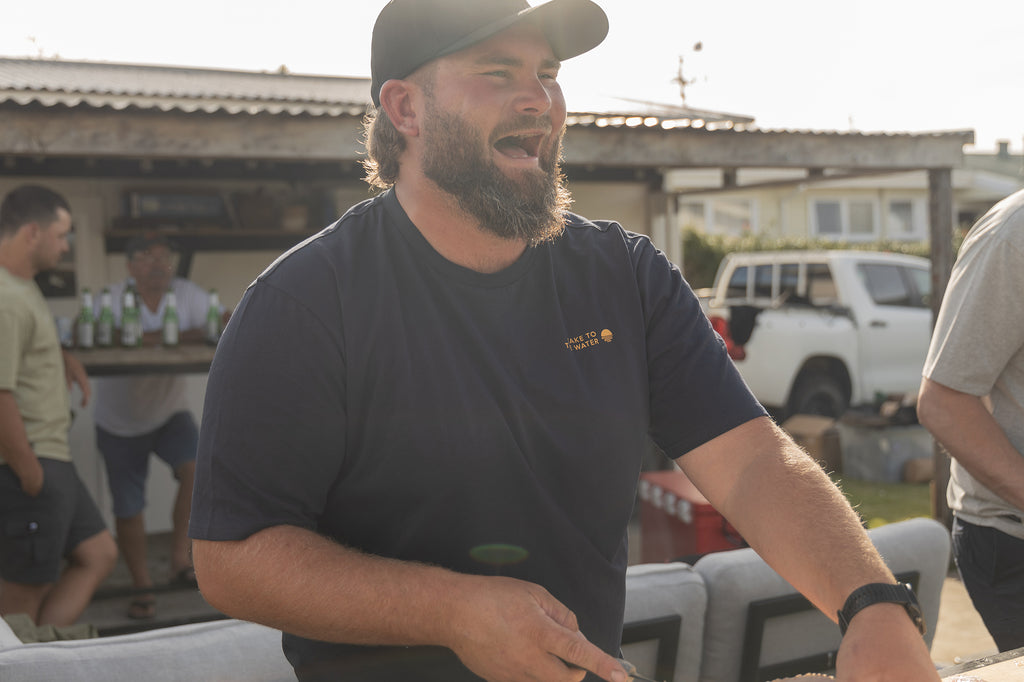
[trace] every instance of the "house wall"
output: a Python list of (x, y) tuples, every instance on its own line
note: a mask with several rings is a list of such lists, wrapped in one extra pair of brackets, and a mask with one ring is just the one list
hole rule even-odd
[(581, 182), (568, 184), (575, 200), (571, 210), (592, 220), (601, 219), (618, 221), (626, 230), (650, 235), (650, 222), (648, 202), (649, 191), (646, 185), (639, 183), (609, 182), (592, 183)]
[[(927, 209), (929, 193), (927, 174), (922, 171), (863, 176), (849, 179), (808, 181), (805, 176), (790, 170), (761, 169), (739, 173), (738, 183), (741, 187), (733, 191), (720, 189), (722, 180), (716, 171), (706, 170), (673, 171), (666, 177), (666, 191), (678, 193), (677, 231), (694, 228), (705, 233), (738, 236), (753, 234), (771, 237), (816, 239), (830, 236), (839, 241), (870, 241), (882, 239), (899, 241), (926, 242), (929, 237)], [(842, 217), (843, 227), (839, 233), (826, 235), (817, 226), (818, 204), (832, 205)], [(874, 226), (871, 233), (859, 233), (852, 229), (850, 214), (865, 207), (870, 210)], [(954, 174), (954, 203), (963, 198), (968, 190), (962, 177)], [(771, 186), (742, 186), (770, 181)], [(705, 187), (715, 191), (700, 192)]]
[[(126, 189), (194, 186), (208, 183), (185, 183), (178, 181), (29, 177), (1, 177), (0, 197), (18, 185), (29, 183), (45, 185), (64, 195), (72, 209), (74, 228), (73, 262), (78, 292), (85, 286), (96, 292), (107, 284), (127, 277), (125, 258), (121, 253), (105, 253), (104, 234), (122, 212), (122, 196)], [(225, 307), (234, 308), (248, 285), (282, 252), (279, 248), (274, 250), (195, 252), (189, 278), (206, 289), (216, 288)], [(576, 199), (572, 210), (591, 218), (614, 218), (633, 231), (650, 234), (646, 186), (641, 183), (577, 183), (570, 186)], [(74, 386), (72, 396), (74, 418), (69, 437), (76, 468), (96, 501), (110, 528), (114, 527), (109, 490), (102, 458), (95, 445), (92, 404), (81, 406), (81, 392)], [(150, 533), (170, 530), (170, 512), (177, 487), (168, 468), (153, 458), (147, 488), (146, 527)], [(371, 196), (362, 181), (332, 188), (330, 195), (338, 217), (350, 206)], [(201, 418), (206, 382), (206, 374), (186, 375), (188, 404), (198, 422)], [(226, 192), (251, 190), (258, 186), (270, 191), (287, 190), (287, 183), (217, 182), (215, 186)], [(80, 305), (77, 297), (47, 299), (54, 316), (75, 317)]]
[[(928, 174), (924, 171), (872, 174), (836, 180), (808, 180), (805, 171), (789, 169), (741, 169), (737, 174), (738, 190), (723, 190), (722, 173), (716, 169), (679, 169), (666, 173), (665, 191), (676, 195), (677, 216), (675, 226), (678, 240), (684, 230), (693, 229), (710, 234), (744, 235), (748, 234), (795, 239), (816, 239), (822, 236), (816, 228), (816, 206), (824, 201), (838, 208), (847, 222), (851, 207), (856, 204), (871, 206), (876, 229), (870, 234), (858, 234), (845, 229), (834, 238), (841, 241), (891, 240), (923, 243), (929, 240), (928, 207), (929, 197)], [(954, 170), (952, 175), (954, 214), (968, 226), (988, 208), (1023, 186), (1018, 178), (967, 168)], [(735, 219), (745, 205), (747, 221)], [(766, 187), (744, 186), (758, 183), (774, 183)]]

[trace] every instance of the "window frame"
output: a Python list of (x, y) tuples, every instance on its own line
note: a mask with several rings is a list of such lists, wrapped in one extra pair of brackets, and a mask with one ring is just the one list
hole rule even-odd
[[(869, 242), (877, 240), (880, 236), (881, 220), (880, 205), (878, 199), (873, 197), (847, 196), (816, 196), (808, 199), (809, 231), (814, 238), (838, 242)], [(864, 203), (868, 206), (872, 223), (870, 233), (853, 232), (851, 222), (851, 205)], [(822, 232), (818, 209), (819, 205), (836, 205), (839, 210), (839, 232)]]

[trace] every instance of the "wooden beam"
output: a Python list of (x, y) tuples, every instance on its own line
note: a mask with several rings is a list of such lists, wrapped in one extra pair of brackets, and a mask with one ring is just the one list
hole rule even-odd
[[(355, 161), (362, 157), (362, 126), (360, 117), (258, 115), (147, 110), (43, 107), (4, 107), (0, 135), (0, 154), (129, 158), (170, 158), (328, 160)], [(961, 166), (963, 145), (973, 142), (972, 131), (913, 135), (869, 135), (833, 133), (710, 131), (697, 129), (623, 128), (572, 126), (565, 136), (565, 158), (568, 165), (599, 168), (678, 168), (691, 167), (746, 168), (762, 167), (902, 170)]]
[(358, 117), (331, 117), (205, 114), (77, 108), (25, 108), (4, 110), (0, 130), (0, 154), (33, 154), (55, 156), (89, 156), (109, 158), (169, 158), (321, 160), (355, 161), (360, 158), (362, 126)]
[[(933, 169), (928, 172), (929, 188), (929, 213), (932, 297), (932, 327), (938, 315), (954, 262), (953, 243), (953, 208), (951, 171), (947, 169)], [(933, 517), (951, 528), (952, 524), (952, 515), (946, 500), (946, 490), (950, 475), (950, 459), (944, 448), (936, 441), (933, 446), (933, 457), (935, 477), (932, 493), (932, 507)]]
[(753, 190), (772, 189), (803, 186), (863, 178), (871, 176), (886, 175), (896, 172), (905, 173), (910, 171), (903, 169), (896, 171), (887, 169), (883, 170), (877, 169), (843, 172), (827, 175), (823, 175), (819, 169), (809, 169), (808, 175), (800, 177), (732, 185), (725, 185), (714, 187), (697, 187), (675, 190), (671, 193), (678, 196), (701, 195), (744, 192)]
[(791, 132), (777, 133), (740, 131), (664, 130), (657, 128), (616, 129), (591, 127), (572, 127), (567, 132), (565, 142), (566, 161), (578, 164), (671, 167), (810, 168), (900, 170), (958, 167), (962, 165), (963, 145), (973, 143), (973, 131), (911, 135), (875, 135)]

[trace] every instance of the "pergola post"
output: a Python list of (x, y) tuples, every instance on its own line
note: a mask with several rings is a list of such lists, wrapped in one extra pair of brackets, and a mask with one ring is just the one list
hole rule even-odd
[[(929, 196), (929, 217), (932, 295), (932, 328), (936, 321), (954, 262), (953, 237), (952, 170), (948, 168), (937, 168), (928, 170)], [(932, 514), (935, 519), (945, 524), (948, 529), (952, 527), (952, 516), (946, 500), (946, 490), (950, 474), (950, 459), (947, 451), (936, 441), (933, 446), (934, 476), (932, 495)]]

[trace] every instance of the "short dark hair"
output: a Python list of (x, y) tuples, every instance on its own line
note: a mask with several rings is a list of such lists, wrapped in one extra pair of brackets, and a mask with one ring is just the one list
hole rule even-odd
[(69, 204), (62, 195), (45, 187), (36, 185), (22, 185), (10, 191), (0, 204), (0, 239), (14, 234), (24, 225), (33, 222), (39, 222), (48, 225), (54, 222), (60, 209), (70, 212)]

